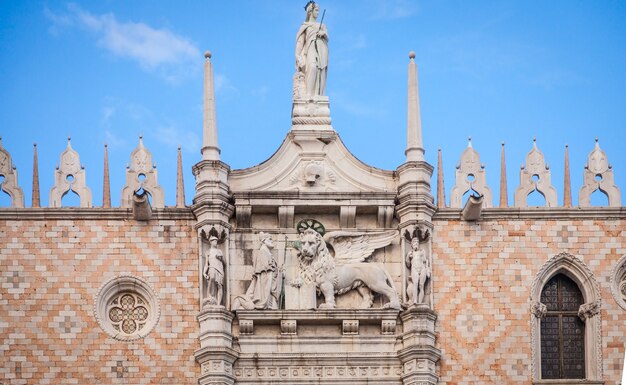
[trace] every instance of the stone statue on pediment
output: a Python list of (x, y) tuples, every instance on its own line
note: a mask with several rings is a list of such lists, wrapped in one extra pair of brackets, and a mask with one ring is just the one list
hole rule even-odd
[(328, 60), (328, 36), (326, 27), (323, 23), (323, 16), (321, 22), (317, 22), (320, 8), (314, 1), (309, 1), (305, 7), (306, 13), (306, 19), (297, 32), (296, 43), (296, 73), (294, 77), (294, 99), (313, 99), (317, 96), (321, 96), (325, 94), (325, 89), (327, 76)]

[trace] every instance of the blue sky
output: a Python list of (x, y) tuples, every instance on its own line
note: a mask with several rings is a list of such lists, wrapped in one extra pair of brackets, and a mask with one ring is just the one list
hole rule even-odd
[[(203, 51), (212, 50), (215, 74), (219, 139), (223, 160), (233, 168), (246, 168), (266, 160), (280, 144), (290, 127), (291, 95), (296, 31), (304, 19), (304, 1), (198, 1), (0, 2), (0, 129), (4, 147), (10, 151), (29, 207), (32, 175), (32, 143), (38, 143), (42, 205), (46, 207), (55, 169), (69, 134), (85, 168), (95, 207), (102, 204), (103, 143), (108, 143), (113, 205), (118, 206), (127, 163), (141, 133), (156, 162), (167, 205), (175, 204), (176, 147), (182, 145), (187, 204), (191, 203), (195, 188), (190, 166), (199, 161), (202, 127), (202, 85)], [(390, 170), (403, 163), (406, 144), (407, 53), (414, 49), (418, 65), (424, 141), (427, 161), (436, 166), (437, 149), (442, 148), (447, 198), (454, 183), (454, 169), (470, 135), (480, 155), (497, 205), (501, 141), (506, 142), (509, 205), (519, 181), (519, 169), (535, 137), (552, 170), (552, 181), (562, 203), (564, 144), (569, 144), (574, 205), (582, 182), (583, 166), (597, 136), (615, 171), (616, 184), (626, 190), (626, 16), (626, 3), (614, 1), (436, 1), (365, 0), (359, 1), (321, 1), (330, 38), (330, 63), (327, 87), (334, 126), (350, 150), (365, 163)]]

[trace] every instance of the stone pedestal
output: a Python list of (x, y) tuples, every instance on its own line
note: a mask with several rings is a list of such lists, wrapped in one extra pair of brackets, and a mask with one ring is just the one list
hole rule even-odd
[(435, 347), (435, 322), (437, 317), (435, 312), (425, 305), (418, 305), (410, 308), (400, 315), (403, 324), (402, 347), (398, 352), (398, 356), (403, 366), (402, 385), (436, 385), (438, 381), (438, 377), (436, 374), (436, 364), (439, 360), (441, 356), (441, 351)]
[(201, 373), (197, 383), (200, 385), (235, 385), (235, 378), (233, 374), (233, 366), (235, 361), (238, 357), (238, 352), (233, 349), (232, 322), (234, 314), (220, 307), (214, 307), (203, 311), (199, 314), (198, 319), (200, 326), (200, 349), (195, 352), (195, 358), (201, 367)]
[(296, 99), (293, 101), (292, 114), (292, 129), (323, 129), (332, 130), (330, 114), (329, 100), (327, 96), (316, 96), (315, 99), (308, 100)]

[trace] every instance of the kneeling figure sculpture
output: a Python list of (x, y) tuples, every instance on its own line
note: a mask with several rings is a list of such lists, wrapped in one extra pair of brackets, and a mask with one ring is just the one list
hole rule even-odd
[[(300, 276), (291, 282), (292, 286), (299, 287), (305, 283), (314, 283), (319, 290), (324, 296), (325, 301), (319, 308), (335, 308), (335, 294), (343, 294), (355, 288), (363, 298), (362, 308), (370, 308), (373, 303), (372, 291), (387, 297), (388, 301), (383, 307), (401, 310), (401, 306), (399, 296), (393, 285), (392, 278), (381, 264), (364, 262), (375, 250), (389, 245), (396, 236), (398, 232), (392, 231), (373, 233), (355, 233), (338, 231), (326, 234), (324, 238), (314, 229), (308, 228), (300, 234), (301, 244), (298, 255)], [(332, 244), (335, 251), (335, 259), (331, 254), (327, 246), (326, 241)]]

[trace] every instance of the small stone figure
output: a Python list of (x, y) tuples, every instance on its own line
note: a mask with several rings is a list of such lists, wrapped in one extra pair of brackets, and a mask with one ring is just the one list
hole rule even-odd
[(218, 238), (212, 234), (209, 238), (210, 247), (207, 253), (205, 265), (203, 271), (204, 278), (207, 279), (208, 291), (208, 296), (205, 302), (209, 305), (222, 305), (224, 278), (224, 259), (222, 251), (217, 246)]
[(260, 232), (259, 237), (261, 245), (258, 253), (254, 261), (254, 270), (251, 282), (245, 295), (237, 297), (233, 303), (233, 311), (240, 308), (247, 309), (257, 309), (262, 310), (279, 308), (279, 299), (282, 288), (282, 274), (273, 256), (272, 251), (274, 248), (274, 244), (270, 234)]
[(296, 41), (296, 82), (304, 80), (305, 94), (308, 99), (312, 99), (316, 96), (324, 95), (327, 75), (328, 59), (328, 38), (326, 26), (316, 21), (319, 14), (319, 5), (313, 1), (309, 1), (305, 7), (306, 13), (306, 19), (298, 31)]
[(430, 261), (424, 250), (420, 249), (420, 241), (418, 236), (411, 238), (411, 250), (407, 253), (405, 261), (406, 265), (410, 270), (410, 274), (408, 280), (407, 290), (409, 299), (408, 305), (419, 304), (424, 303), (425, 289), (426, 282), (431, 276), (432, 270)]

